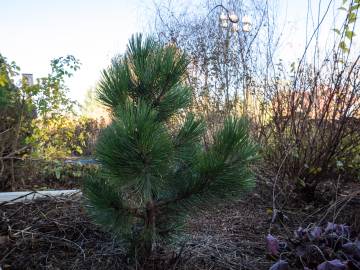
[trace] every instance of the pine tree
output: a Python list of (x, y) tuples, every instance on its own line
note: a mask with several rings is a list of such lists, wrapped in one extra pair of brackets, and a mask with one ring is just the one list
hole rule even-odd
[(96, 154), (102, 169), (95, 175), (89, 176), (84, 185), (84, 193), (87, 199), (87, 210), (98, 224), (130, 243), (130, 249), (137, 252), (138, 256), (149, 256), (157, 241), (168, 238), (181, 229), (187, 214), (201, 207), (236, 198), (254, 185), (253, 175), (249, 167), (256, 157), (256, 147), (249, 137), (246, 120), (230, 117), (225, 120), (223, 128), (214, 135), (212, 145), (206, 147), (200, 142), (205, 130), (205, 125), (201, 118), (188, 113), (181, 127), (175, 130), (167, 128), (171, 118), (184, 111), (191, 104), (192, 91), (184, 82), (189, 62), (184, 53), (179, 52), (175, 46), (167, 46), (157, 43), (152, 37), (144, 38), (140, 34), (131, 38), (125, 54), (113, 59), (111, 66), (103, 72), (98, 91), (99, 100), (112, 111), (112, 122), (102, 133), (97, 143)]

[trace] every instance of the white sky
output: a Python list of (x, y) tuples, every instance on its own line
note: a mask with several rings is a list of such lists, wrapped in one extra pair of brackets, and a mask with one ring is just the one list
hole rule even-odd
[(50, 70), (50, 59), (70, 54), (81, 60), (82, 67), (67, 83), (71, 91), (70, 96), (81, 102), (87, 89), (95, 85), (101, 69), (107, 66), (112, 56), (123, 51), (131, 34), (142, 30), (144, 19), (140, 14), (145, 13), (145, 1), (135, 0), (104, 0), (100, 1), (88, 0), (0, 0), (0, 53), (11, 61), (15, 61), (23, 73), (33, 73), (35, 77), (45, 76)]
[[(48, 73), (50, 60), (57, 57), (72, 54), (82, 62), (81, 68), (67, 83), (70, 88), (70, 96), (81, 102), (87, 89), (96, 85), (101, 70), (108, 65), (110, 60), (115, 54), (123, 52), (131, 34), (147, 30), (152, 18), (154, 8), (152, 0), (27, 0), (0, 0), (0, 53), (11, 61), (15, 61), (21, 68), (21, 73), (33, 73), (35, 77), (43, 76)], [(283, 47), (281, 58), (292, 59), (298, 58), (305, 41), (305, 26), (308, 1), (316, 7), (321, 0), (274, 0), (279, 2), (279, 28), (285, 25), (282, 45)], [(184, 4), (182, 0), (174, 0), (173, 3)], [(325, 27), (331, 28), (331, 17)], [(330, 0), (322, 0), (322, 8)], [(338, 7), (343, 0), (335, 0)], [(325, 41), (328, 36), (324, 35), (320, 37)], [(331, 14), (337, 10), (332, 9)]]

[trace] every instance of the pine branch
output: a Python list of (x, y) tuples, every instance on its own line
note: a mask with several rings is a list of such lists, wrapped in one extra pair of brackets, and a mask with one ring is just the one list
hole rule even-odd
[(91, 175), (85, 180), (83, 189), (87, 203), (86, 203), (85, 207), (90, 215), (101, 225), (119, 234), (129, 234), (131, 230), (132, 219), (135, 218), (144, 219), (144, 213), (142, 213), (140, 209), (127, 206), (123, 200), (119, 191), (108, 183), (107, 179), (99, 174), (95, 175)]
[(190, 174), (182, 173), (174, 179), (178, 178), (178, 184), (175, 180), (174, 190), (169, 194), (174, 197), (162, 199), (158, 203), (158, 207), (164, 207), (171, 204), (177, 204), (181, 207), (182, 201), (190, 201), (200, 199), (201, 201), (214, 200), (222, 200), (229, 197), (238, 196), (238, 193), (252, 187), (254, 182), (249, 166), (249, 164), (258, 159), (256, 146), (251, 141), (248, 136), (247, 122), (243, 119), (228, 118), (225, 122), (223, 129), (214, 136), (214, 144), (206, 151), (202, 150), (192, 161), (193, 168), (180, 167), (179, 171), (190, 170)]

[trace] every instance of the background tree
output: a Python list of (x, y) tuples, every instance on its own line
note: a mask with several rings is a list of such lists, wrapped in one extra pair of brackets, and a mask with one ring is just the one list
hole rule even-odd
[[(244, 1), (228, 0), (224, 1), (210, 0), (203, 0), (182, 8), (176, 2), (157, 0), (156, 18), (154, 29), (160, 40), (173, 43), (188, 53), (191, 60), (188, 76), (188, 83), (194, 88), (194, 101), (195, 109), (203, 112), (210, 128), (223, 120), (228, 112), (244, 113), (250, 115), (253, 123), (263, 121), (261, 112), (262, 108), (262, 94), (272, 74), (273, 56), (277, 46), (276, 35), (274, 29), (275, 21), (274, 17), (276, 7), (266, 1)], [(225, 16), (229, 13), (238, 15), (239, 22), (235, 25), (229, 22), (226, 26), (219, 22), (219, 17), (223, 12)], [(244, 17), (250, 18), (251, 27), (245, 26), (242, 21)]]
[(205, 123), (191, 114), (187, 114), (181, 126), (173, 130), (166, 127), (170, 120), (190, 105), (192, 95), (191, 88), (185, 84), (188, 62), (184, 54), (175, 46), (159, 44), (152, 38), (144, 39), (140, 34), (131, 38), (125, 55), (114, 58), (110, 67), (104, 71), (98, 90), (99, 100), (112, 111), (113, 121), (103, 132), (98, 141), (97, 148), (97, 157), (103, 168), (99, 174), (91, 176), (85, 181), (84, 192), (87, 199), (87, 209), (96, 222), (116, 234), (129, 241), (131, 250), (141, 257), (149, 255), (159, 240), (166, 239), (181, 228), (187, 214), (200, 206), (212, 205), (218, 202), (238, 197), (245, 190), (254, 185), (253, 175), (249, 167), (256, 157), (256, 148), (249, 137), (246, 121), (232, 117), (227, 118), (222, 129), (219, 129), (212, 139), (212, 144), (205, 147), (199, 142), (205, 130)]
[(29, 85), (25, 79), (19, 80), (18, 78), (20, 69), (14, 62), (8, 63), (7, 58), (0, 56), (0, 190), (13, 189), (16, 180), (15, 169), (15, 161), (20, 164), (25, 155), (30, 155), (36, 153), (43, 159), (46, 155), (46, 150), (42, 146), (53, 139), (46, 132), (46, 128), (51, 121), (57, 123), (66, 123), (67, 118), (72, 111), (75, 103), (67, 97), (68, 90), (65, 84), (65, 78), (73, 75), (73, 71), (76, 71), (79, 67), (80, 63), (75, 57), (70, 55), (58, 58), (51, 61), (51, 73), (37, 80), (35, 84)]
[(63, 158), (67, 156), (82, 154), (85, 147), (85, 143), (87, 135), (83, 132), (76, 132), (77, 127), (84, 125), (83, 120), (75, 121), (76, 107), (78, 104), (67, 96), (69, 90), (65, 83), (66, 79), (72, 77), (74, 73), (79, 69), (81, 64), (78, 59), (71, 55), (54, 59), (50, 61), (51, 73), (46, 76), (39, 78), (29, 93), (30, 98), (36, 112), (37, 116), (32, 122), (31, 133), (26, 139), (27, 143), (32, 146), (32, 151), (31, 156), (37, 158), (46, 159)]
[(32, 88), (23, 81), (21, 87), (17, 86), (14, 81), (14, 77), (18, 75), (19, 69), (14, 62), (8, 63), (7, 59), (0, 54), (0, 190), (3, 190), (13, 186), (15, 179), (15, 162), (21, 154), (22, 154), (26, 151), (28, 147), (25, 142), (25, 139), (28, 134), (26, 130), (31, 124), (31, 122), (34, 117), (32, 104), (27, 93)]

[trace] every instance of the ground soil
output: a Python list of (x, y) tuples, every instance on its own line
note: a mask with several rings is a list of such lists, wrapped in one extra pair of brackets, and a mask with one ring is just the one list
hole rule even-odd
[[(274, 262), (271, 258), (266, 256), (265, 245), (265, 237), (270, 232), (282, 239), (289, 237), (296, 228), (314, 222), (326, 223), (329, 219), (353, 224), (354, 229), (360, 231), (360, 211), (349, 211), (345, 214), (341, 214), (338, 206), (343, 206), (342, 210), (348, 208), (357, 210), (350, 203), (346, 205), (338, 200), (335, 207), (333, 202), (322, 205), (308, 205), (304, 207), (294, 202), (288, 203), (276, 216), (272, 210), (272, 197), (271, 186), (264, 185), (258, 188), (253, 192), (237, 202), (215, 206), (211, 209), (201, 212), (189, 218), (183, 243), (176, 246), (168, 246), (157, 250), (151, 259), (141, 266), (130, 264), (121, 245), (109, 234), (104, 232), (90, 221), (84, 210), (82, 199), (73, 197), (32, 201), (33, 202), (0, 205), (0, 268), (6, 269), (158, 269), (268, 269)], [(294, 265), (291, 269), (297, 269)]]

